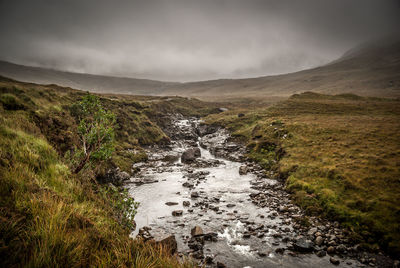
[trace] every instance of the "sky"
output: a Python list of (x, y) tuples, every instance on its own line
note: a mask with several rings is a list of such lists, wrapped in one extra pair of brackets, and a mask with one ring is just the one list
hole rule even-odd
[(77, 72), (141, 78), (169, 81), (190, 81), (226, 78), (239, 78), (272, 75), (297, 71), (322, 65), (334, 60), (353, 47), (368, 41), (397, 34), (400, 28), (400, 0), (394, 0), (196, 0), (145, 0), (141, 1), (105, 0), (0, 0), (0, 59), (20, 64)]

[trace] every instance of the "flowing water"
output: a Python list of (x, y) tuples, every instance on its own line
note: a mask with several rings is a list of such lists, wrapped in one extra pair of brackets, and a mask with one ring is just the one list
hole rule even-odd
[[(128, 184), (129, 192), (140, 204), (135, 220), (138, 225), (133, 235), (137, 234), (139, 227), (150, 226), (153, 232), (172, 234), (176, 236), (179, 252), (187, 253), (191, 251), (187, 245), (191, 228), (198, 225), (206, 232), (216, 232), (219, 239), (215, 242), (206, 241), (203, 250), (205, 256), (212, 256), (215, 265), (218, 261), (223, 263), (228, 267), (316, 267), (333, 266), (329, 260), (329, 256), (320, 258), (313, 254), (302, 254), (294, 256), (276, 253), (274, 249), (286, 246), (278, 232), (291, 237), (297, 235), (291, 223), (285, 222), (280, 216), (272, 217), (277, 212), (267, 206), (263, 208), (256, 206), (248, 195), (256, 191), (251, 188), (251, 182), (256, 179), (254, 174), (240, 175), (239, 170), (241, 163), (215, 157), (208, 150), (201, 148), (201, 158), (212, 162), (218, 160), (218, 165), (199, 168), (190, 167), (181, 163), (180, 158), (170, 162), (161, 161), (155, 157), (150, 165), (142, 167), (138, 177), (150, 179), (157, 182), (142, 185)], [(179, 156), (189, 145), (184, 142), (176, 141), (166, 153)], [(202, 171), (206, 176), (197, 180), (193, 189), (181, 186), (188, 181), (188, 175), (197, 173)], [(193, 122), (181, 120), (176, 122), (177, 127), (190, 128)], [(249, 227), (258, 231), (256, 236), (243, 237)], [(174, 210), (183, 210), (183, 215), (178, 217), (171, 215)], [(191, 192), (198, 191), (199, 197), (191, 199)], [(183, 207), (183, 200), (191, 203), (191, 207)], [(264, 179), (264, 182), (271, 184), (277, 183), (273, 180)], [(165, 202), (177, 202), (177, 205), (167, 206)], [(339, 266), (349, 267), (343, 260)], [(227, 137), (222, 136), (218, 139), (226, 139)], [(352, 261), (353, 268), (357, 261)]]

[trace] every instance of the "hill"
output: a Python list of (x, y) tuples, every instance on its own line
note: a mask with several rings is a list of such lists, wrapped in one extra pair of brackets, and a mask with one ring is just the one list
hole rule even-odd
[(144, 243), (130, 238), (132, 218), (126, 214), (130, 200), (125, 193), (115, 186), (109, 187), (106, 169), (117, 167), (130, 173), (133, 163), (145, 160), (147, 156), (141, 146), (169, 143), (169, 138), (163, 131), (157, 120), (167, 113), (178, 113), (188, 116), (202, 116), (218, 110), (211, 104), (192, 99), (177, 97), (144, 97), (117, 95), (98, 95), (103, 107), (114, 113), (116, 118), (115, 133), (115, 150), (110, 160), (96, 167), (88, 166), (77, 174), (73, 173), (74, 160), (70, 153), (79, 147), (78, 123), (72, 112), (73, 105), (88, 93), (77, 90), (53, 85), (46, 86), (20, 82), (11, 79), (0, 77), (0, 247), (0, 267), (182, 267), (195, 267), (188, 261), (183, 261), (171, 254), (165, 245)]
[(225, 79), (182, 83), (164, 82), (151, 80), (115, 77), (67, 72), (35, 67), (24, 66), (6, 62), (0, 60), (0, 75), (23, 81), (33, 82), (43, 84), (54, 84), (103, 93), (117, 93), (141, 95), (175, 95), (196, 97), (204, 99), (220, 99), (288, 97), (293, 94), (309, 91), (327, 94), (353, 93), (363, 96), (400, 97), (400, 41), (387, 42), (365, 44), (354, 48), (345, 53), (341, 58), (324, 66), (287, 74), (244, 79)]
[(346, 53), (339, 59), (329, 64), (316, 68), (288, 74), (245, 79), (225, 79), (201, 82), (186, 83), (177, 85), (167, 91), (170, 94), (179, 94), (183, 92), (185, 95), (201, 97), (208, 96), (232, 98), (239, 97), (246, 97), (253, 98), (277, 96), (287, 97), (293, 94), (310, 91), (327, 94), (331, 94), (352, 93), (364, 96), (396, 97), (400, 97), (400, 42), (386, 42), (381, 44), (374, 43), (354, 48)]
[(163, 91), (168, 87), (176, 84), (176, 83), (156, 81), (152, 80), (119, 77), (96, 75), (80, 73), (67, 72), (44, 68), (20, 65), (4, 61), (0, 61), (0, 75), (21, 81), (43, 84), (54, 84), (84, 90), (89, 90), (98, 93), (134, 94), (139, 95), (162, 95)]

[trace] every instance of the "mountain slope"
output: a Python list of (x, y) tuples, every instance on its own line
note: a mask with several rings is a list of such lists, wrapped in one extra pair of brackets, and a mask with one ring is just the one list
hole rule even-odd
[(183, 92), (187, 95), (200, 97), (205, 96), (248, 97), (287, 96), (296, 93), (300, 93), (306, 91), (311, 91), (330, 94), (353, 93), (360, 95), (371, 96), (400, 97), (400, 42), (393, 42), (380, 45), (369, 45), (366, 47), (356, 48), (346, 53), (339, 59), (327, 65), (316, 68), (288, 74), (255, 78), (243, 79), (219, 80), (181, 84), (174, 87), (175, 91), (167, 90), (171, 94), (176, 94)]
[(14, 79), (44, 84), (57, 84), (97, 92), (119, 93), (141, 95), (174, 95), (189, 96), (207, 99), (261, 98), (282, 97), (287, 97), (293, 94), (308, 91), (329, 94), (354, 93), (360, 95), (386, 97), (400, 97), (400, 41), (367, 44), (351, 49), (339, 59), (327, 65), (312, 69), (287, 74), (244, 79), (225, 79), (183, 83), (177, 83), (140, 79), (115, 77), (65, 72), (35, 67), (24, 66), (0, 61), (0, 74)]
[(20, 65), (4, 61), (0, 61), (0, 75), (21, 81), (43, 84), (55, 84), (83, 90), (89, 90), (94, 92), (103, 93), (133, 94), (140, 95), (161, 95), (167, 86), (175, 85), (176, 83), (156, 81), (152, 80), (96, 75), (88, 74), (67, 72), (43, 68)]

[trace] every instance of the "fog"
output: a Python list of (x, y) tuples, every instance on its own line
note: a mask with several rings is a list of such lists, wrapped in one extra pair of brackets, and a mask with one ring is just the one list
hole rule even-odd
[(142, 78), (170, 81), (188, 81), (227, 78), (251, 77), (292, 72), (325, 64), (336, 59), (353, 47), (368, 41), (397, 34), (400, 27), (400, 2), (389, 0), (298, 0), (294, 1), (214, 0), (102, 1), (98, 0), (74, 1), (21, 1), (0, 1), (0, 59), (21, 64), (78, 72)]

